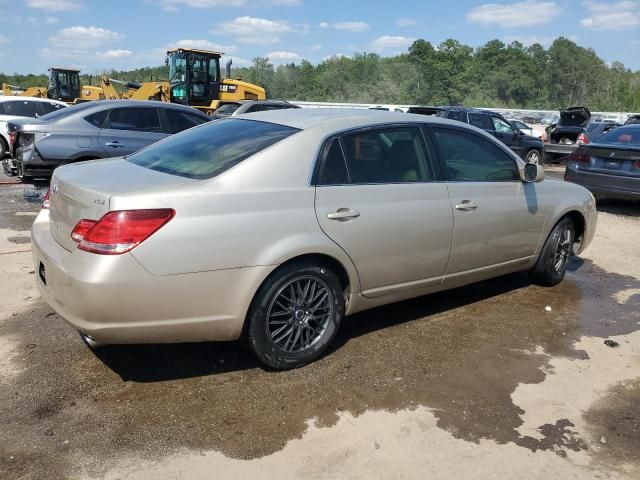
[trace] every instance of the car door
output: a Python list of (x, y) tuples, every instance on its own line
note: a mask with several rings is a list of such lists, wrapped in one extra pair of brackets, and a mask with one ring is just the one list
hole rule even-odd
[(326, 144), (316, 182), (316, 214), (322, 230), (351, 257), (357, 269), (364, 295), (372, 297), (412, 290), (422, 290), (441, 283), (449, 254), (453, 227), (453, 216), (445, 182), (438, 182), (437, 168), (432, 162), (418, 126), (390, 126), (382, 128), (358, 131), (334, 138)]
[(493, 115), (491, 118), (494, 126), (495, 136), (517, 154), (522, 155), (522, 149), (519, 132), (512, 125), (502, 118)]
[(476, 269), (485, 269), (510, 262), (517, 263), (525, 262), (535, 254), (543, 231), (545, 213), (542, 183), (523, 183), (517, 162), (509, 153), (481, 134), (452, 127), (434, 126), (431, 130), (441, 166), (445, 173), (454, 219), (454, 233), (450, 260), (446, 270), (446, 276), (456, 275)]
[(100, 130), (98, 140), (101, 146), (109, 157), (116, 157), (131, 154), (168, 136), (162, 131), (157, 106), (141, 107), (135, 107), (122, 107), (111, 110), (103, 128)]

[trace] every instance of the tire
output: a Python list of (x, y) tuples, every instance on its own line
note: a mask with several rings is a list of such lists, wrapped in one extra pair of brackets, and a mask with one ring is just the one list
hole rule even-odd
[(5, 141), (4, 138), (0, 137), (0, 161), (3, 161), (5, 156), (6, 155), (8, 150), (8, 146)]
[(539, 164), (542, 166), (544, 164), (543, 160), (543, 156), (540, 151), (535, 149), (530, 149), (527, 153), (525, 157), (525, 161), (528, 163), (534, 163)]
[(569, 218), (565, 217), (558, 222), (550, 234), (545, 243), (535, 266), (530, 270), (529, 274), (533, 283), (543, 286), (553, 286), (561, 282), (565, 275), (568, 262), (573, 254), (573, 244), (575, 237), (575, 227), (573, 223)]
[(253, 301), (247, 320), (246, 342), (249, 348), (260, 361), (271, 368), (280, 370), (298, 368), (318, 358), (332, 342), (338, 330), (344, 314), (344, 299), (343, 290), (338, 276), (331, 270), (320, 264), (305, 262), (288, 265), (277, 271), (262, 284)]

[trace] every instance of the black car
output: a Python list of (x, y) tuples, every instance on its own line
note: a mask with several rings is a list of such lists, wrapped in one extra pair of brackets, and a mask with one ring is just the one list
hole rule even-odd
[(124, 100), (104, 100), (83, 103), (45, 115), (37, 119), (17, 120), (8, 122), (8, 130), (13, 139), (12, 154), (17, 170), (17, 174), (25, 182), (50, 176), (55, 168), (66, 163), (128, 155), (137, 151), (170, 135), (210, 121), (210, 117), (193, 108), (176, 104), (160, 102)]
[(591, 114), (588, 108), (582, 106), (580, 107), (573, 107), (560, 110), (560, 117), (557, 123), (548, 129), (548, 134), (549, 142), (555, 144), (564, 144), (566, 145), (578, 143), (584, 143), (583, 138), (586, 132), (591, 121)]
[(544, 155), (544, 143), (538, 138), (524, 134), (501, 115), (496, 112), (484, 110), (460, 107), (442, 107), (441, 111), (437, 113), (437, 116), (459, 121), (470, 124), (484, 130), (497, 138), (527, 162), (532, 163), (543, 163)]

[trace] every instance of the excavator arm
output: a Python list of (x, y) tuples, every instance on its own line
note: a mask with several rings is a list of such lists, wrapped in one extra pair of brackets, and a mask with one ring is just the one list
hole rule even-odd
[(48, 92), (46, 88), (40, 87), (30, 87), (24, 88), (19, 86), (11, 85), (4, 83), (2, 85), (3, 94), (7, 96), (14, 95), (14, 90), (20, 90), (23, 92), (17, 95), (21, 96), (41, 98), (48, 98)]

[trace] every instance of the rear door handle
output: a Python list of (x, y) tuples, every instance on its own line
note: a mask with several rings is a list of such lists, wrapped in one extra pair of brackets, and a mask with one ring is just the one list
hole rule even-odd
[(117, 148), (120, 147), (125, 147), (118, 141), (114, 141), (112, 142), (108, 142), (107, 141), (106, 146), (111, 147)]
[(327, 217), (332, 220), (342, 221), (346, 221), (360, 217), (360, 212), (356, 211), (346, 208), (340, 208), (335, 212), (327, 214)]
[(465, 200), (459, 204), (455, 205), (456, 210), (466, 211), (470, 211), (474, 210), (478, 208), (478, 204), (471, 202), (467, 200)]

